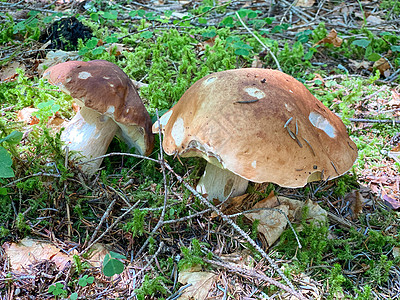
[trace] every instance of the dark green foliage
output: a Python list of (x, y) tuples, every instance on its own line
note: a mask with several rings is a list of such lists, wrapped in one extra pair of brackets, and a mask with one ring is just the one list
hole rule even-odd
[(159, 276), (156, 277), (151, 279), (149, 275), (147, 273), (144, 278), (144, 280), (140, 288), (135, 290), (135, 293), (138, 300), (142, 300), (146, 299), (146, 296), (153, 296), (153, 297), (158, 294), (157, 299), (162, 299), (158, 296), (160, 295), (165, 295), (167, 291), (165, 289), (162, 284), (162, 282), (167, 282), (167, 280), (165, 277)]
[(188, 268), (199, 265), (205, 265), (205, 262), (201, 259), (204, 255), (202, 251), (201, 250), (201, 246), (200, 242), (196, 239), (192, 239), (191, 244), (192, 247), (190, 248), (185, 247), (181, 247), (181, 251), (183, 255), (183, 258), (178, 262), (179, 270), (189, 269)]
[(124, 226), (124, 230), (131, 232), (133, 236), (131, 237), (135, 238), (134, 237), (143, 235), (145, 227), (144, 219), (148, 212), (145, 210), (142, 211), (138, 209), (133, 210), (133, 215), (131, 221), (126, 222)]
[(329, 300), (340, 298), (340, 294), (342, 291), (342, 285), (346, 280), (344, 276), (342, 274), (342, 270), (340, 265), (335, 263), (329, 275), (328, 281), (329, 285), (329, 294), (327, 298)]

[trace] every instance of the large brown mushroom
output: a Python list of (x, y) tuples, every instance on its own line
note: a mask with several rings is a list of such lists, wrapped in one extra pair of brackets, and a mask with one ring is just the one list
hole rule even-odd
[[(324, 179), (332, 179), (341, 175), (351, 168), (357, 156), (357, 148), (350, 138), (341, 119), (326, 107), (308, 91), (306, 87), (294, 78), (277, 70), (249, 68), (219, 72), (209, 75), (199, 80), (188, 89), (175, 106), (163, 115), (160, 120), (164, 137), (163, 144), (164, 151), (170, 155), (179, 155), (183, 157), (196, 156), (202, 157), (208, 161), (205, 172), (197, 186), (197, 191), (208, 195), (209, 199), (217, 198), (222, 200), (229, 195), (233, 196), (243, 194), (247, 187), (248, 181), (259, 182), (272, 182), (284, 187), (302, 187), (309, 182)], [(153, 124), (153, 133), (158, 132), (159, 123)]]
[[(81, 109), (66, 126), (62, 133), (61, 138), (71, 150), (79, 152), (84, 160), (100, 156), (106, 153), (107, 149), (113, 138), (117, 134), (131, 147), (136, 148), (141, 155), (149, 155), (153, 149), (154, 137), (151, 131), (151, 119), (138, 93), (129, 77), (115, 64), (102, 60), (95, 60), (90, 62), (76, 61), (70, 61), (58, 64), (47, 69), (43, 76), (52, 84), (57, 86), (64, 92), (72, 96)], [(82, 171), (92, 175), (100, 166), (102, 159), (82, 165)]]

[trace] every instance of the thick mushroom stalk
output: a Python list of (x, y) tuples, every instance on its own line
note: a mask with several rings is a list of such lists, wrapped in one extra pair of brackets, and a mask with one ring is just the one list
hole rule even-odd
[(246, 191), (249, 181), (235, 174), (228, 170), (221, 168), (210, 163), (207, 163), (206, 168), (196, 187), (197, 192), (208, 195), (207, 196), (209, 200), (216, 199), (223, 201), (229, 197), (235, 197), (244, 194)]
[[(110, 118), (86, 107), (83, 107), (68, 123), (61, 135), (61, 140), (64, 141), (70, 152), (71, 151), (76, 151), (75, 156), (79, 157), (83, 161), (98, 157), (105, 154), (109, 145), (120, 127)], [(103, 158), (82, 164), (82, 171), (88, 174), (93, 174), (100, 168)]]

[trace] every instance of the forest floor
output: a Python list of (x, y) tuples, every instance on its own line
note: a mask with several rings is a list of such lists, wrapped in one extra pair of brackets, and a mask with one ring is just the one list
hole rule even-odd
[[(0, 298), (6, 299), (296, 299), (400, 299), (400, 132), (400, 3), (396, 1), (332, 1), (328, 0), (276, 1), (218, 1), (214, 0), (152, 1), (0, 1), (0, 114)], [(49, 66), (69, 60), (105, 59), (118, 65), (134, 82), (153, 121), (176, 103), (185, 91), (197, 80), (213, 72), (248, 67), (279, 69), (301, 81), (321, 102), (341, 117), (358, 149), (358, 157), (352, 169), (346, 174), (333, 180), (310, 183), (304, 188), (290, 189), (267, 183), (250, 185), (245, 195), (212, 205), (193, 189), (206, 166), (200, 158), (176, 158), (161, 154), (158, 136), (150, 160), (130, 153), (125, 144), (115, 137), (100, 169), (93, 177), (83, 173), (78, 162), (62, 147), (59, 130), (77, 112), (73, 100), (41, 77)]]

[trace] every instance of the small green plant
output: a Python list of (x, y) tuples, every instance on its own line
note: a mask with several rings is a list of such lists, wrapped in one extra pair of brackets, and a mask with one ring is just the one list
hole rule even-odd
[(85, 275), (78, 280), (78, 285), (82, 287), (86, 287), (88, 285), (92, 284), (94, 282), (94, 278), (93, 276)]
[(342, 274), (342, 270), (340, 265), (335, 263), (331, 271), (328, 279), (329, 285), (329, 294), (327, 298), (329, 300), (337, 299), (342, 298), (342, 291), (343, 293), (342, 285), (346, 280), (344, 276)]
[(66, 297), (68, 293), (67, 292), (64, 288), (64, 284), (60, 282), (58, 282), (48, 287), (48, 293), (50, 293), (57, 298), (60, 297), (60, 298), (64, 298)]
[[(0, 178), (7, 178), (14, 177), (15, 175), (13, 170), (11, 166), (12, 166), (12, 159), (10, 154), (4, 147), (0, 146)], [(18, 131), (14, 131), (5, 137), (0, 139), (0, 144), (4, 143), (5, 142), (11, 147), (12, 147), (17, 144), (21, 141), (23, 134)], [(13, 149), (11, 150), (15, 153), (17, 152)]]
[(166, 290), (162, 284), (163, 282), (167, 281), (167, 279), (163, 277), (159, 276), (151, 279), (150, 278), (148, 274), (146, 274), (144, 278), (144, 280), (141, 287), (140, 288), (135, 290), (135, 293), (138, 300), (143, 300), (147, 299), (146, 296), (153, 296), (158, 293), (162, 294), (166, 294)]
[(110, 277), (114, 276), (114, 275), (122, 273), (124, 269), (124, 264), (118, 259), (126, 259), (126, 257), (122, 255), (112, 251), (109, 252), (109, 253), (105, 255), (103, 263), (103, 267), (102, 270), (104, 275)]
[(131, 232), (133, 235), (133, 237), (142, 236), (145, 228), (144, 223), (145, 216), (147, 215), (147, 211), (143, 210), (135, 209), (133, 212), (132, 220), (128, 222), (124, 225), (124, 230)]
[(204, 254), (201, 250), (201, 243), (196, 239), (192, 239), (191, 244), (192, 247), (190, 248), (185, 247), (181, 247), (181, 251), (183, 255), (183, 258), (179, 261), (178, 266), (180, 270), (182, 270), (198, 265), (205, 265), (205, 262), (201, 258), (205, 255)]

